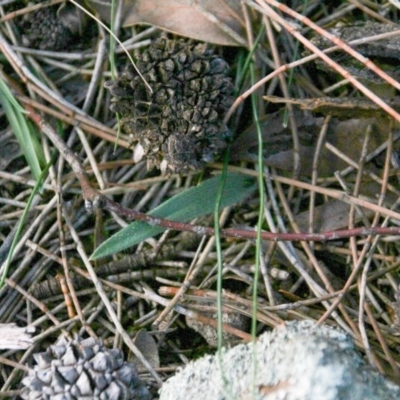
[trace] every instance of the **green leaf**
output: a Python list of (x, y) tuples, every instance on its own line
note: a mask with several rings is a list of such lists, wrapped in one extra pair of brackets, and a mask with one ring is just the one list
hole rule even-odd
[[(214, 209), (219, 185), (221, 184), (221, 177), (217, 176), (203, 182), (199, 185), (188, 189), (168, 200), (150, 212), (149, 215), (156, 217), (163, 218), (179, 222), (187, 222), (196, 218), (212, 213)], [(115, 234), (99, 246), (91, 256), (92, 260), (117, 253), (139, 243), (164, 231), (163, 227), (152, 226), (144, 222), (136, 221)], [(256, 187), (254, 178), (235, 173), (228, 173), (225, 184), (221, 200), (221, 208), (229, 206), (242, 201), (252, 193)]]
[(39, 179), (41, 172), (41, 168), (40, 164), (45, 165), (45, 160), (44, 155), (39, 143), (36, 138), (33, 126), (28, 124), (25, 117), (26, 112), (19, 104), (4, 81), (0, 77), (0, 101), (12, 130), (18, 141), (32, 173), (36, 180)]

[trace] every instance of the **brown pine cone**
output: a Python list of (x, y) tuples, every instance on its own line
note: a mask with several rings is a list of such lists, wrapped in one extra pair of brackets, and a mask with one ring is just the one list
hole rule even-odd
[[(22, 36), (23, 45), (27, 47), (43, 50), (58, 51), (63, 51), (68, 49), (71, 44), (75, 43), (77, 38), (81, 35), (86, 25), (87, 20), (86, 15), (71, 3), (62, 3), (39, 9), (23, 15), (23, 16), (16, 18), (16, 24), (19, 29)], [(37, 0), (33, 3), (41, 3)]]
[(136, 66), (152, 89), (152, 94), (132, 65), (128, 65), (118, 79), (106, 82), (106, 87), (110, 90), (112, 97), (111, 111), (120, 113), (122, 126), (125, 132), (131, 134), (141, 147), (149, 168), (158, 167), (164, 172), (172, 172), (183, 173), (188, 171), (201, 169), (205, 163), (210, 162), (225, 148), (231, 135), (226, 125), (222, 122), (225, 114), (233, 102), (232, 96), (234, 88), (231, 80), (227, 75), (229, 67), (223, 59), (213, 54), (205, 43), (193, 44), (183, 40), (171, 40), (163, 37), (154, 41), (148, 49), (137, 58)]

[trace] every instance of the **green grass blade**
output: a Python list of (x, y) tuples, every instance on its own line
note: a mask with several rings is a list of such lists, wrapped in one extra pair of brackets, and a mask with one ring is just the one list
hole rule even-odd
[(229, 380), (227, 376), (225, 367), (223, 364), (222, 350), (223, 344), (223, 304), (222, 295), (223, 285), (222, 287), (223, 279), (223, 257), (219, 221), (221, 206), (221, 202), (222, 200), (228, 172), (229, 148), (225, 151), (223, 168), (220, 180), (220, 184), (218, 190), (216, 200), (214, 207), (214, 220), (215, 242), (215, 246), (217, 254), (218, 269), (217, 278), (217, 354), (221, 375), (224, 390), (229, 400), (235, 398), (231, 392)]
[[(178, 222), (187, 222), (198, 217), (213, 213), (215, 207), (220, 179), (220, 175), (205, 181), (196, 187), (190, 188), (168, 200), (150, 212), (149, 215), (156, 217), (169, 219)], [(152, 226), (143, 222), (136, 221), (115, 234), (97, 248), (91, 257), (92, 260), (114, 254), (137, 244), (164, 231), (166, 228)], [(223, 193), (221, 199), (221, 208), (243, 201), (247, 197), (255, 190), (255, 179), (242, 174), (232, 173), (227, 174)]]
[(37, 139), (35, 133), (33, 126), (29, 125), (28, 124), (25, 118), (26, 113), (14, 97), (4, 81), (0, 77), (0, 102), (6, 115), (7, 119), (14, 134), (20, 146), (35, 179), (38, 180), (41, 173), (41, 164), (45, 165), (43, 152)]
[[(257, 226), (256, 251), (255, 258), (255, 265), (252, 301), (252, 315), (251, 332), (254, 344), (256, 340), (257, 328), (258, 293), (258, 284), (260, 272), (260, 264), (262, 244), (262, 236), (261, 238), (262, 227), (264, 220), (265, 194), (263, 168), (263, 143), (261, 126), (258, 112), (259, 108), (257, 102), (257, 98), (255, 92), (251, 96), (253, 115), (254, 122), (257, 130), (258, 146), (258, 186), (260, 198), (259, 211)], [(256, 379), (258, 366), (256, 360), (256, 347), (253, 345), (253, 358), (254, 362), (253, 369), (252, 398), (256, 398)], [(254, 65), (251, 64), (250, 72), (252, 85), (254, 85), (256, 81), (255, 76)]]
[(3, 101), (7, 100), (10, 104), (13, 107), (19, 112), (23, 114), (27, 114), (27, 113), (20, 105), (12, 94), (10, 90), (6, 84), (3, 79), (0, 79), (0, 92), (2, 96)]
[(2, 287), (7, 277), (8, 272), (11, 261), (13, 257), (14, 250), (17, 244), (23, 228), (31, 206), (33, 200), (35, 195), (39, 192), (41, 187), (50, 167), (54, 162), (56, 158), (54, 155), (51, 160), (46, 164), (43, 170), (39, 176), (37, 182), (34, 187), (31, 193), (26, 206), (20, 219), (18, 223), (18, 227), (11, 244), (10, 249), (7, 256), (4, 269), (0, 278), (0, 290)]

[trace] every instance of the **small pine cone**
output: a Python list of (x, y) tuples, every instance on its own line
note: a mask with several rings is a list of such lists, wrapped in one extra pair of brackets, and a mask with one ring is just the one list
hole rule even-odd
[[(40, 9), (26, 14), (16, 19), (16, 23), (22, 35), (22, 39), (24, 46), (41, 50), (58, 51), (66, 50), (71, 44), (75, 42), (78, 34), (80, 34), (84, 26), (86, 19), (82, 12), (74, 6), (70, 4), (67, 5), (63, 3), (61, 6), (58, 4)], [(35, 0), (34, 3), (40, 3), (40, 0)]]
[(110, 350), (104, 347), (101, 341), (97, 341), (91, 338), (83, 340), (77, 339), (69, 341), (63, 337), (54, 345), (49, 347), (46, 352), (33, 354), (37, 364), (22, 381), (24, 388), (20, 397), (27, 400), (61, 400), (86, 399), (101, 400), (105, 399), (126, 400), (148, 400), (152, 397), (144, 384), (139, 380), (137, 371), (134, 365), (123, 361), (123, 356), (121, 351), (117, 349)]
[(120, 114), (122, 126), (125, 132), (132, 135), (134, 140), (140, 144), (149, 169), (156, 165), (164, 172), (175, 172), (179, 173), (201, 169), (206, 162), (210, 162), (225, 148), (231, 134), (222, 119), (233, 102), (233, 84), (227, 73), (229, 68), (226, 62), (211, 51), (205, 43), (191, 44), (183, 40), (172, 40), (162, 37), (152, 42), (149, 48), (139, 56), (136, 65), (138, 69), (152, 89), (152, 94), (132, 65), (128, 65), (118, 79), (106, 82), (106, 87), (110, 90), (112, 97), (111, 110)]

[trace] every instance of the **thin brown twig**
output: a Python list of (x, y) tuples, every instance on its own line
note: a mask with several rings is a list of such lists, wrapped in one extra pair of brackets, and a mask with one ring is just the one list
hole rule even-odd
[(116, 314), (109, 299), (104, 291), (101, 281), (98, 278), (86, 254), (81, 241), (68, 215), (64, 211), (63, 216), (70, 230), (70, 232), (76, 244), (79, 253), (89, 273), (90, 277), (112, 320), (115, 326), (125, 343), (139, 359), (144, 366), (160, 385), (162, 384), (162, 380), (134, 343), (126, 331), (123, 327)]
[[(46, 305), (39, 301), (22, 288), (15, 282), (12, 280), (8, 278), (6, 278), (6, 283), (11, 287), (17, 290), (27, 299), (37, 306), (56, 326), (60, 325), (60, 323), (56, 317), (50, 312)], [(63, 329), (63, 333), (68, 337), (70, 337), (68, 332), (64, 330)]]
[(388, 114), (393, 116), (396, 120), (400, 121), (400, 115), (396, 112), (371, 91), (369, 90), (350, 74), (340, 65), (328, 57), (324, 52), (320, 50), (300, 34), (285, 20), (264, 4), (268, 3), (276, 7), (285, 13), (305, 24), (322, 36), (328, 39), (333, 43), (359, 61), (366, 67), (374, 72), (385, 81), (397, 89), (400, 90), (400, 83), (395, 80), (370, 60), (352, 48), (344, 41), (315, 24), (308, 18), (296, 12), (285, 5), (275, 0), (254, 0), (260, 4), (267, 13), (277, 22), (281, 24), (294, 36), (306, 46), (311, 51), (316, 54), (341, 75), (348, 80), (357, 88), (373, 101), (384, 109)]
[(367, 314), (369, 321), (373, 328), (377, 338), (385, 355), (393, 370), (397, 379), (400, 379), (400, 370), (398, 365), (394, 359), (383, 334), (382, 333), (372, 312), (367, 301), (364, 305), (365, 310)]
[[(93, 188), (89, 180), (85, 169), (74, 153), (69, 149), (61, 138), (56, 134), (51, 126), (29, 107), (30, 117), (40, 128), (53, 143), (70, 165), (79, 181), (88, 210), (93, 212), (93, 208), (101, 207), (122, 216), (135, 220), (143, 221), (155, 226), (160, 226), (171, 229), (188, 231), (200, 234), (213, 235), (213, 228), (195, 226), (153, 217), (148, 215), (124, 208), (119, 204), (104, 196), (99, 192)], [(265, 240), (289, 240), (322, 241), (355, 236), (365, 236), (371, 234), (400, 234), (400, 228), (382, 228), (376, 227), (372, 232), (364, 228), (359, 228), (351, 230), (320, 233), (302, 234), (294, 234), (288, 233), (284, 234), (263, 232), (261, 237)], [(331, 190), (323, 189), (323, 191), (333, 197), (345, 201), (381, 211), (385, 215), (389, 215), (400, 220), (400, 214), (394, 212), (359, 199), (353, 198), (343, 193)], [(256, 232), (231, 229), (224, 229), (220, 231), (222, 236), (248, 238), (256, 238)], [(288, 179), (281, 177), (272, 177), (282, 182), (292, 184), (297, 181)], [(307, 187), (311, 186), (301, 182), (301, 185)], [(319, 189), (313, 186), (313, 190)]]
[[(35, 109), (43, 112), (51, 116), (71, 125), (76, 125), (77, 121), (85, 131), (110, 142), (114, 143), (116, 138), (116, 131), (108, 127), (97, 122), (95, 123), (90, 119), (82, 115), (78, 115), (72, 112), (68, 109), (57, 103), (58, 108), (62, 111), (57, 111), (50, 107), (40, 103), (23, 95), (17, 94), (17, 99), (22, 103)], [(127, 148), (131, 147), (130, 143), (122, 137), (118, 141), (119, 146)]]
[(38, 4), (34, 4), (23, 8), (22, 9), (9, 12), (7, 14), (0, 18), (0, 23), (4, 22), (34, 11), (54, 5), (58, 4), (63, 2), (65, 0), (51, 0), (47, 1), (44, 1)]
[[(286, 21), (260, 0), (261, 6), (260, 8), (261, 12), (265, 13), (287, 29), (287, 30), (314, 53), (314, 54), (297, 61), (284, 65), (274, 71), (258, 82), (245, 92), (238, 97), (225, 116), (224, 121), (226, 123), (240, 104), (249, 96), (274, 77), (285, 72), (290, 69), (319, 57), (339, 73), (347, 79), (357, 88), (389, 114), (398, 121), (400, 121), (400, 116), (395, 110), (390, 107), (377, 96), (358, 81), (350, 74), (338, 64), (328, 57), (326, 54), (339, 48), (345, 49), (354, 54), (358, 54), (357, 59), (360, 57), (362, 62), (369, 68), (373, 69), (380, 76), (395, 87), (400, 87), (400, 84), (392, 78), (370, 61), (352, 49), (341, 40), (323, 30), (327, 34), (329, 39), (335, 42), (337, 46), (321, 51), (309, 41), (300, 34)], [(258, 9), (258, 6), (251, 0), (245, 1), (252, 7)], [(304, 21), (302, 16), (289, 9), (303, 22), (308, 23), (308, 18)], [(348, 42), (352, 44), (364, 43), (365, 39)], [(276, 2), (270, 2), (279, 7), (283, 4)], [(398, 35), (400, 31), (395, 31), (392, 35)], [(382, 37), (377, 35), (377, 41)], [(314, 24), (312, 25), (319, 29), (320, 28)]]

